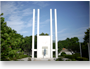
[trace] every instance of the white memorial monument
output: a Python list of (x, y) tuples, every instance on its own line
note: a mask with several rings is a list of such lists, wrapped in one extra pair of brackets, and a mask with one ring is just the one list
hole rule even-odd
[(53, 49), (53, 45), (52, 32), (52, 9), (50, 9), (50, 36), (44, 35), (39, 35), (39, 19), (40, 11), (38, 8), (37, 13), (37, 49), (34, 49), (34, 39), (35, 25), (35, 9), (33, 9), (33, 28), (32, 33), (33, 31), (32, 36), (32, 58), (36, 58), (34, 56), (34, 52), (37, 51), (37, 58), (41, 59), (46, 58), (48, 59), (53, 58), (53, 51), (55, 51), (56, 58), (58, 58), (58, 48), (57, 35), (57, 14), (56, 9), (54, 9), (55, 17), (55, 49)]

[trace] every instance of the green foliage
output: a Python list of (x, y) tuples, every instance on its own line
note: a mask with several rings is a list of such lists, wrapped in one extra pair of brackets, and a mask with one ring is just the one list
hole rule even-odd
[[(20, 51), (21, 53), (20, 49), (21, 51), (20, 47), (24, 41), (23, 36), (19, 34), (18, 35), (16, 31), (11, 29), (11, 28), (7, 26), (7, 23), (6, 23), (4, 18), (2, 17), (0, 17), (1, 25), (1, 31), (0, 29), (1, 35), (1, 45), (0, 43), (1, 47), (1, 60), (4, 61), (11, 60), (12, 59), (16, 59), (14, 60), (18, 59), (15, 57), (18, 55), (17, 51), (18, 53)], [(3, 13), (0, 15), (0, 16), (4, 14)], [(19, 54), (19, 55), (20, 55), (21, 54)]]
[(89, 39), (90, 33), (90, 29), (89, 27), (85, 33), (85, 35), (83, 39), (84, 39), (84, 42), (89, 43)]
[(59, 52), (63, 49), (61, 48), (66, 48), (70, 51), (73, 51), (77, 53), (78, 51), (79, 53), (79, 39), (76, 37), (74, 37), (70, 39), (68, 37), (66, 40), (58, 41), (58, 52)]
[(26, 36), (25, 38), (24, 36), (24, 41), (21, 47), (21, 49), (25, 52), (31, 53), (30, 52), (32, 48), (32, 36)]
[(88, 28), (85, 33), (85, 35), (83, 39), (84, 39), (84, 41), (81, 45), (82, 49), (82, 57), (84, 57), (89, 58), (88, 53), (88, 47), (87, 43), (89, 43), (90, 30), (90, 28)]
[[(10, 61), (11, 59), (7, 56), (3, 56), (3, 58), (1, 58), (1, 61)], [(2, 54), (1, 55), (2, 57)]]
[(81, 57), (77, 57), (76, 60), (81, 61), (88, 61), (88, 58)]
[(9, 51), (9, 55), (8, 53), (9, 56), (7, 57), (11, 58), (11, 59), (16, 57), (18, 53), (17, 54), (17, 50), (13, 50)]
[(65, 58), (73, 59), (72, 55), (65, 55)]
[(56, 61), (63, 61), (63, 59), (61, 58), (57, 58)]
[(15, 57), (11, 58), (11, 60), (18, 61), (18, 59), (24, 58), (29, 56), (25, 55), (16, 54)]
[(75, 59), (71, 59), (71, 61), (78, 61)]
[(80, 55), (79, 53), (76, 53), (71, 56), (76, 59), (76, 58), (81, 56)]
[(47, 35), (47, 36), (50, 35), (46, 33), (46, 34), (43, 33), (43, 32), (39, 35)]
[(53, 57), (56, 57), (54, 54)]
[(67, 60), (65, 61), (72, 61), (69, 59)]
[(45, 35), (50, 35), (46, 33)]
[(44, 35), (43, 31), (40, 35)]
[(53, 42), (53, 49), (55, 49), (55, 42)]
[(81, 44), (82, 50), (82, 57), (90, 58), (88, 56), (88, 47), (87, 43), (83, 43)]
[(31, 57), (33, 56), (28, 56)]
[(28, 57), (28, 55), (20, 55), (19, 58), (20, 60), (20, 56), (22, 58)]
[(63, 57), (60, 55), (58, 55), (58, 57)]
[(77, 54), (69, 55), (65, 55), (65, 58), (68, 58), (72, 60), (70, 61), (88, 61), (88, 58), (82, 57), (81, 58), (79, 53), (75, 53)]
[(73, 59), (77, 59), (75, 58), (80, 57), (80, 54), (78, 53), (76, 53), (72, 55), (65, 55), (65, 58)]
[(61, 56), (65, 56), (66, 54), (67, 53), (63, 52), (62, 51)]

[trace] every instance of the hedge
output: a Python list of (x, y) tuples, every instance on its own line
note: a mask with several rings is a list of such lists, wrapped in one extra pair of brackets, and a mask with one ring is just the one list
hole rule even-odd
[(81, 57), (77, 57), (76, 60), (81, 61), (88, 61), (88, 58)]
[(63, 59), (61, 58), (57, 58), (56, 61), (63, 61)]
[(88, 58), (83, 57), (79, 57), (81, 56), (77, 53), (76, 54), (70, 55), (65, 55), (65, 58), (68, 58), (72, 60), (73, 61), (88, 61)]

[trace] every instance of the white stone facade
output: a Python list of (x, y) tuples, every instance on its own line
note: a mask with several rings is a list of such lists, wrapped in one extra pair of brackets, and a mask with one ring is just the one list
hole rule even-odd
[[(50, 36), (39, 36), (38, 47), (38, 51), (39, 55), (38, 53), (37, 58), (50, 58)], [(46, 49), (46, 55), (44, 57), (44, 49)]]

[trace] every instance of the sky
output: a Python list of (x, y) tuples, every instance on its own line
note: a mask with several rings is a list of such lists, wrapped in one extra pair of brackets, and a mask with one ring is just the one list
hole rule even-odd
[(4, 13), (3, 18), (4, 16), (6, 23), (7, 21), (7, 26), (8, 26), (17, 31), (17, 33), (21, 34), (22, 36), (23, 34), (23, 37), (27, 36), (31, 36), (32, 34), (33, 17), (33, 9), (35, 9), (35, 36), (37, 33), (37, 9), (40, 9), (40, 22), (39, 26), (40, 26), (39, 30), (39, 34), (44, 33), (48, 33), (50, 36), (50, 9), (52, 9), (52, 19), (53, 27), (52, 25), (53, 31), (53, 40), (55, 40), (55, 24), (54, 9), (58, 10), (57, 11), (57, 32), (58, 40), (66, 40), (64, 39), (69, 38), (78, 37), (80, 42), (83, 42), (83, 39), (86, 31), (89, 27), (89, 2), (87, 1), (1, 1), (1, 13)]

